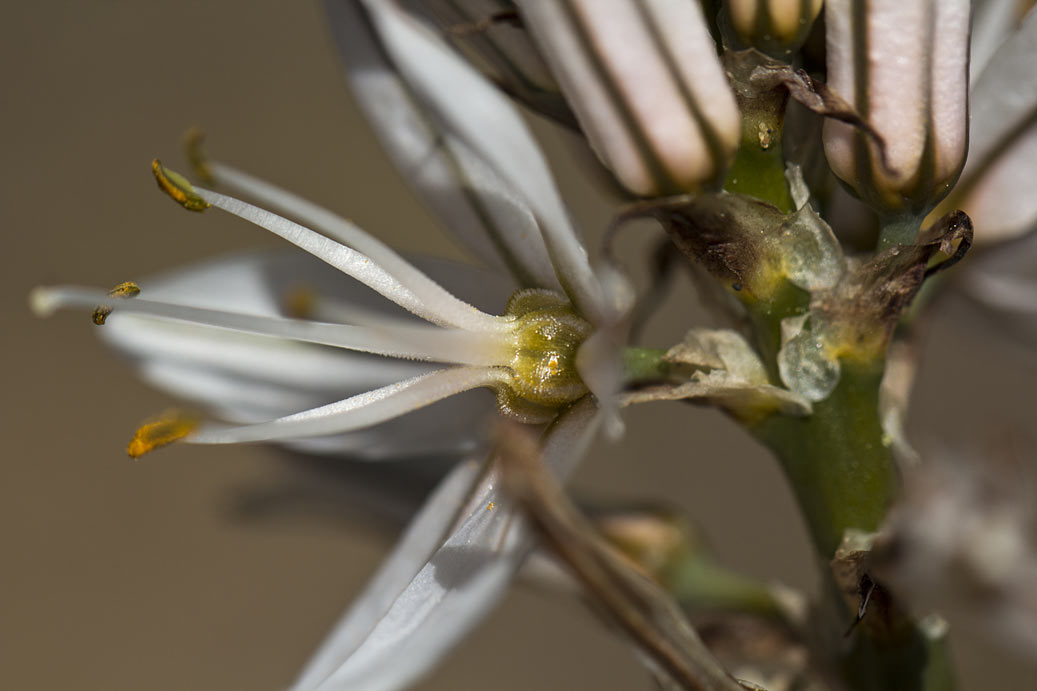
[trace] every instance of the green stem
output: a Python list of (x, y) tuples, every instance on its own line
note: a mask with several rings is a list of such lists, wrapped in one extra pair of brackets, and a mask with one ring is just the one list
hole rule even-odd
[(910, 245), (914, 243), (919, 231), (923, 219), (911, 214), (906, 214), (883, 219), (880, 224), (880, 232), (877, 250), (880, 252), (896, 245)]
[(621, 369), (624, 382), (628, 383), (634, 383), (656, 381), (666, 379), (672, 368), (672, 364), (664, 359), (667, 350), (663, 349), (638, 347), (629, 347), (624, 349), (621, 358)]
[(763, 66), (773, 66), (782, 64), (754, 50), (742, 51), (725, 51), (723, 58), (725, 68), (732, 81), (741, 116), (741, 143), (724, 186), (724, 190), (757, 198), (773, 205), (786, 214), (795, 210), (785, 173), (785, 163), (782, 144), (784, 117), (789, 93), (784, 86), (761, 88), (753, 81), (754, 69)]
[(898, 474), (890, 450), (884, 443), (878, 408), (879, 385), (884, 363), (861, 363), (843, 360), (840, 381), (829, 397), (815, 404), (813, 414), (805, 417), (771, 416), (750, 430), (777, 454), (801, 505), (816, 548), (823, 558), (829, 559), (838, 547), (846, 530), (874, 531), (878, 528), (898, 487)]
[[(782, 213), (789, 213), (795, 210), (792, 198), (784, 175), (785, 163), (781, 143), (781, 126), (774, 123), (770, 125), (761, 120), (754, 120), (747, 123), (743, 121), (743, 137), (741, 145), (724, 186), (726, 191), (751, 196), (776, 206)], [(769, 142), (765, 147), (761, 142), (761, 138)], [(745, 127), (755, 131), (746, 132)]]
[(809, 308), (810, 298), (809, 293), (785, 280), (774, 292), (765, 298), (743, 301), (750, 320), (757, 347), (773, 384), (781, 385), (777, 364), (777, 357), (782, 344), (781, 331), (781, 323), (784, 318), (801, 315)]
[(892, 640), (882, 640), (862, 635), (858, 636), (851, 651), (842, 658), (840, 671), (843, 677), (849, 681), (851, 688), (861, 691), (952, 691), (956, 688), (948, 641), (944, 634), (932, 635), (915, 626), (902, 636)]
[(784, 617), (784, 612), (771, 591), (766, 585), (745, 575), (716, 563), (710, 558), (699, 553), (688, 552), (673, 562), (662, 576), (662, 583), (684, 609), (691, 611), (712, 611), (735, 612), (780, 619)]
[[(804, 514), (816, 550), (822, 561), (825, 599), (823, 606), (833, 623), (826, 635), (830, 640), (839, 641), (844, 633), (838, 629), (850, 622), (854, 613), (844, 600), (827, 565), (848, 529), (872, 532), (878, 529), (899, 487), (899, 473), (885, 440), (878, 412), (878, 394), (884, 363), (842, 360), (840, 382), (828, 399), (815, 403), (813, 415), (798, 418), (776, 415), (757, 424), (751, 431), (777, 454)], [(951, 691), (953, 679), (945, 638), (931, 637), (896, 608), (899, 625), (884, 630), (862, 625), (855, 634), (851, 649), (837, 654), (840, 674), (854, 691)]]

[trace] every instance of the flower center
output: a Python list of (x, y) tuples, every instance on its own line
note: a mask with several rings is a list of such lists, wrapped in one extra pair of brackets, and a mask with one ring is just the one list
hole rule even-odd
[(589, 391), (578, 375), (575, 361), (578, 348), (591, 333), (592, 326), (577, 314), (570, 302), (559, 294), (547, 290), (531, 289), (517, 292), (509, 300), (505, 314), (516, 318), (513, 336), (513, 352), (509, 365), (513, 375), (508, 387), (498, 391), (498, 404), (503, 413), (527, 422), (541, 421), (553, 418), (557, 409), (582, 397)]

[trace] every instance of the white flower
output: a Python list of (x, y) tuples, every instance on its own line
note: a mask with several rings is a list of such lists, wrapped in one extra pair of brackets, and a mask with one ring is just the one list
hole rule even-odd
[[(626, 299), (620, 283), (603, 284), (590, 265), (534, 139), (505, 97), (422, 26), (389, 2), (345, 0), (328, 5), (351, 83), (379, 135), (409, 181), (458, 236), (489, 261), (513, 274), (517, 287), (503, 316), (485, 312), (462, 300), (372, 236), (322, 208), (225, 165), (206, 161), (201, 167), (218, 185), (256, 200), (261, 207), (190, 183), (155, 161), (156, 180), (169, 195), (190, 210), (220, 209), (279, 235), (425, 322), (354, 300), (352, 291), (325, 292), (330, 273), (300, 259), (265, 255), (231, 259), (140, 286), (125, 284), (112, 292), (66, 287), (36, 289), (31, 300), (40, 314), (65, 306), (91, 307), (115, 345), (137, 358), (148, 379), (245, 424), (199, 424), (179, 416), (144, 424), (129, 448), (133, 456), (174, 440), (206, 444), (281, 440), (377, 460), (416, 453), (478, 457), (481, 405), (468, 406), (454, 423), (455, 408), (412, 429), (411, 412), (477, 387), (494, 388), (500, 411), (526, 422), (552, 422), (543, 435), (543, 461), (562, 478), (577, 464), (618, 388), (618, 348)], [(388, 689), (401, 687), (431, 667), (496, 602), (533, 544), (524, 519), (500, 491), (493, 455), (486, 465), (470, 460), (457, 464), (414, 519), (397, 548), (300, 676), (296, 689)], [(280, 307), (284, 288), (297, 281), (309, 290), (302, 314), (287, 317)], [(497, 291), (496, 282), (473, 281), (452, 269), (442, 276), (480, 291)], [(348, 397), (312, 403), (344, 389)], [(284, 407), (308, 408), (285, 416)]]
[(1022, 18), (1018, 4), (1007, 0), (988, 0), (976, 4), (972, 48), (972, 113), (969, 155), (960, 180), (942, 208), (962, 208), (972, 218), (976, 229), (976, 243), (982, 251), (975, 260), (968, 262), (960, 282), (969, 295), (987, 308), (1011, 320), (1013, 333), (1025, 335), (1032, 343), (1037, 337), (1037, 225), (1037, 195), (1033, 194), (1031, 182), (1037, 177), (1037, 79), (1032, 68), (1037, 61), (1037, 12), (1030, 8)]
[(985, 13), (977, 16), (977, 34), (974, 40), (973, 83), (971, 94), (972, 115), (968, 159), (951, 199), (968, 213), (977, 227), (976, 241), (980, 246), (1018, 236), (1037, 227), (1037, 197), (1033, 193), (1032, 183), (1037, 172), (1037, 82), (1033, 68), (1037, 55), (1037, 12), (1031, 11), (1018, 28), (1013, 31), (1015, 3), (999, 1), (984, 3)]

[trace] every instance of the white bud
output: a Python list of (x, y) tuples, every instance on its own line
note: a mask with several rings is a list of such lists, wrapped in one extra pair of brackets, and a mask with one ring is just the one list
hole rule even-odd
[(517, 4), (525, 22), (556, 76), (596, 154), (627, 189), (640, 196), (656, 196), (697, 190), (705, 185), (720, 184), (740, 139), (740, 119), (738, 109), (698, 3), (685, 0), (561, 0), (557, 2), (519, 0)]
[(788, 56), (803, 43), (821, 9), (823, 0), (726, 0), (724, 7), (728, 26), (740, 43), (779, 57)]
[(970, 3), (966, 0), (830, 0), (826, 5), (828, 84), (860, 113), (885, 141), (886, 166), (881, 159), (878, 147), (860, 131), (842, 123), (829, 120), (824, 127), (825, 152), (833, 171), (863, 199), (883, 213), (920, 213), (929, 209), (945, 195), (960, 174), (967, 148), (969, 23)]

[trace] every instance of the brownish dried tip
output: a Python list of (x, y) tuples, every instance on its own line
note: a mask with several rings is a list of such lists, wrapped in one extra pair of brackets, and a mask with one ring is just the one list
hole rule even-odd
[(196, 429), (198, 425), (196, 420), (179, 413), (173, 412), (151, 421), (145, 423), (138, 428), (128, 445), (127, 450), (128, 455), (135, 459), (153, 450), (182, 439)]
[(209, 158), (204, 147), (205, 133), (200, 127), (194, 126), (185, 132), (182, 138), (182, 142), (187, 159), (196, 176), (206, 185), (214, 185), (214, 180), (209, 162)]

